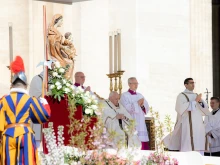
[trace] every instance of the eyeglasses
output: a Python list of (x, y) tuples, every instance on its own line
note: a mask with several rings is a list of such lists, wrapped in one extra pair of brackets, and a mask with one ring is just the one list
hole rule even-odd
[(138, 85), (140, 83), (129, 83), (132, 84)]
[(76, 77), (85, 78), (85, 76), (84, 76), (78, 76)]
[(188, 82), (188, 84), (196, 84), (196, 82)]

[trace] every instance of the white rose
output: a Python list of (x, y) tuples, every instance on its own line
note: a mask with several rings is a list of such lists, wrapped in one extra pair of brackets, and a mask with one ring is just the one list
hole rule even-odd
[(66, 86), (69, 87), (71, 85), (68, 83), (66, 83)]
[(94, 111), (93, 113), (93, 110), (91, 110), (90, 115), (93, 115)]
[(66, 85), (66, 80), (65, 79), (62, 80), (64, 85), (65, 83)]
[(88, 91), (86, 91), (85, 94), (86, 96), (90, 96), (90, 92)]
[(94, 105), (95, 104), (98, 104), (98, 100), (93, 100)]
[(70, 91), (70, 89), (68, 88), (66, 88), (64, 89), (65, 93), (69, 93)]
[(51, 85), (50, 88), (50, 89), (54, 89), (55, 87), (55, 85)]
[(88, 99), (87, 102), (88, 103), (90, 104), (92, 100), (90, 99)]
[(58, 90), (62, 88), (62, 86), (60, 85), (58, 86), (57, 87)]
[(59, 74), (56, 72), (54, 72), (52, 73), (53, 77), (55, 77)]
[(80, 86), (78, 86), (77, 89), (80, 93), (84, 92), (84, 89)]
[(61, 86), (61, 84), (58, 80), (55, 84), (57, 86)]
[(85, 112), (87, 114), (89, 114), (93, 111), (90, 109), (86, 109)]
[(54, 62), (56, 68), (60, 68), (60, 64), (57, 60), (56, 62)]
[(65, 71), (65, 69), (61, 68), (59, 70), (60, 73), (64, 73)]
[(96, 105), (91, 105), (91, 108), (95, 110), (98, 108)]

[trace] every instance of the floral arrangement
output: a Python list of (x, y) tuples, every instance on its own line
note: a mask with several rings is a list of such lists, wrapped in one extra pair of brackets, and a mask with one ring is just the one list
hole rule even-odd
[(58, 101), (62, 101), (60, 100), (66, 96), (74, 102), (75, 106), (81, 105), (83, 108), (83, 114), (90, 117), (99, 115), (100, 114), (98, 111), (98, 102), (96, 96), (87, 91), (85, 93), (84, 88), (83, 90), (81, 86), (75, 88), (70, 80), (66, 79), (65, 76), (65, 75), (69, 68), (69, 65), (65, 66), (67, 67), (62, 67), (58, 61), (56, 61), (55, 63), (54, 61), (54, 66), (52, 70), (49, 70), (49, 77), (50, 75), (49, 84), (49, 90), (50, 88), (48, 95), (52, 96), (54, 99), (58, 99)]
[(81, 86), (78, 87), (73, 89), (73, 93), (71, 97), (72, 101), (74, 101), (74, 102), (76, 106), (81, 105), (83, 107), (83, 111), (84, 115), (92, 117), (92, 116), (96, 116), (101, 114), (98, 108), (98, 101), (95, 95), (93, 95), (88, 91), (85, 92), (84, 89), (83, 90)]
[(62, 101), (60, 100), (67, 95), (68, 97), (72, 97), (74, 87), (73, 86), (71, 81), (66, 79), (65, 77), (65, 73), (68, 71), (69, 67), (69, 65), (65, 66), (67, 67), (62, 67), (58, 61), (57, 61), (55, 62), (54, 63), (54, 68), (51, 70), (49, 70), (49, 80), (48, 85), (49, 83), (49, 90), (50, 88), (48, 95), (52, 96), (54, 99), (58, 99), (58, 101)]
[(63, 139), (64, 141), (63, 135), (63, 131), (64, 127), (63, 126), (59, 126), (58, 129), (58, 136), (56, 141), (56, 138), (53, 127), (53, 123), (49, 122), (51, 123), (48, 123), (48, 128), (43, 129), (43, 131), (47, 146), (46, 146), (48, 150), (48, 154), (46, 155), (44, 155), (42, 151), (40, 154), (41, 158), (41, 164), (44, 165), (59, 165), (63, 163), (64, 161), (64, 150)]
[(164, 149), (165, 147), (163, 143), (164, 132), (170, 132), (172, 131), (173, 123), (171, 120), (171, 117), (168, 115), (165, 116), (165, 121), (163, 122), (161, 122), (159, 112), (154, 112), (151, 106), (150, 111), (151, 116), (153, 116), (155, 120), (155, 134), (156, 150), (155, 152), (150, 154), (147, 158), (145, 155), (142, 159), (141, 165), (155, 165), (153, 164), (162, 165), (177, 165), (179, 164), (177, 160), (178, 159), (173, 158), (172, 159)]

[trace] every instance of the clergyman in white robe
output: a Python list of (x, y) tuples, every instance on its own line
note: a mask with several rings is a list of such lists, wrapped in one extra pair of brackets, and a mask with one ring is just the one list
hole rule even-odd
[(199, 151), (202, 155), (206, 149), (207, 151), (207, 145), (208, 145), (206, 137), (205, 128), (205, 127), (202, 116), (206, 116), (210, 114), (208, 107), (205, 101), (201, 99), (199, 103), (194, 100), (196, 100), (197, 94), (192, 91), (189, 91), (187, 88), (184, 92), (180, 93), (177, 97), (176, 104), (177, 120), (174, 129), (174, 131), (164, 139), (164, 143), (166, 147), (170, 150), (187, 151)]
[[(106, 101), (103, 101), (104, 106), (103, 111), (103, 121), (107, 130), (108, 135), (109, 135), (113, 132), (115, 132), (115, 136), (114, 137), (113, 142), (110, 147), (115, 148), (125, 147), (129, 147), (139, 148), (140, 150), (141, 144), (141, 143), (136, 133), (130, 134), (126, 133), (126, 128), (129, 124), (130, 120), (132, 120), (132, 118), (131, 116), (121, 104), (119, 102), (117, 108), (111, 101), (107, 100), (104, 100)], [(116, 116), (118, 114), (122, 114), (126, 117), (123, 119), (117, 119)]]
[[(149, 150), (149, 146), (148, 142), (149, 140), (148, 133), (145, 121), (145, 116), (148, 112), (149, 111), (149, 107), (148, 103), (145, 98), (144, 101), (144, 103), (142, 107), (138, 105), (138, 100), (144, 98), (143, 95), (135, 91), (129, 90), (128, 91), (123, 93), (120, 100), (122, 104), (130, 114), (136, 122), (137, 125), (136, 128), (138, 132), (138, 136), (140, 140), (142, 143), (142, 150)], [(144, 106), (144, 110), (143, 108)]]

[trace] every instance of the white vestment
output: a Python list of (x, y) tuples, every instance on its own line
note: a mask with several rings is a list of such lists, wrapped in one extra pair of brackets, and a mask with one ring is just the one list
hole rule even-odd
[(205, 125), (204, 125), (202, 116), (205, 116), (210, 115), (206, 102), (202, 100), (201, 104), (195, 101), (197, 94), (190, 91), (186, 89), (184, 92), (179, 94), (177, 98), (176, 103), (177, 120), (174, 129), (174, 131), (164, 139), (164, 143), (166, 147), (170, 150), (189, 151), (203, 151), (207, 150), (207, 145), (205, 130)]
[[(103, 101), (104, 106), (103, 111), (103, 121), (107, 130), (107, 133), (114, 132), (116, 133), (116, 136), (114, 137), (113, 144), (112, 148), (117, 148), (117, 146), (118, 142), (122, 143), (126, 147), (132, 147), (139, 148), (141, 147), (141, 143), (137, 135), (135, 134), (130, 135), (125, 132), (126, 127), (129, 125), (129, 120), (133, 119), (132, 118), (131, 116), (121, 104), (119, 102), (119, 107), (116, 107), (113, 103), (108, 100), (104, 100), (106, 101)], [(117, 114), (122, 114), (127, 118), (121, 120), (121, 125), (120, 127), (119, 121), (116, 117)]]
[(220, 152), (220, 110), (218, 110), (214, 115), (210, 115), (205, 117), (206, 131), (206, 133), (211, 133), (212, 137), (210, 136), (208, 136), (210, 145), (209, 148), (210, 152)]
[[(43, 72), (41, 72), (41, 74), (34, 76), (30, 84), (29, 93), (29, 94), (32, 98), (33, 96), (39, 99), (41, 97), (42, 93), (43, 76)], [(38, 148), (39, 149), (42, 138), (42, 125), (40, 124), (31, 124), (32, 128), (35, 133), (35, 136), (36, 144)]]
[[(141, 108), (138, 104), (138, 100), (139, 100), (145, 97), (139, 93), (134, 94), (136, 95), (131, 95), (131, 93), (127, 92), (126, 92), (121, 95), (121, 99), (120, 100), (122, 104), (131, 115), (135, 121), (137, 125), (136, 128), (138, 132), (138, 136), (142, 143), (143, 142), (147, 142), (149, 141), (147, 129), (145, 121), (145, 114)], [(146, 115), (149, 110), (149, 106), (147, 101), (144, 98), (144, 106), (146, 111)]]

